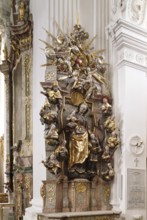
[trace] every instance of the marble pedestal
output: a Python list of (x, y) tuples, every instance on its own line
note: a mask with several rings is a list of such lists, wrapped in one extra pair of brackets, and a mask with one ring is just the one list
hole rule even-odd
[(90, 211), (107, 210), (111, 210), (111, 205), (109, 204), (110, 196), (110, 183), (108, 183), (101, 181), (91, 181), (84, 179), (76, 179), (72, 180), (68, 180), (60, 181), (53, 180), (43, 181), (43, 186), (41, 192), (43, 199), (43, 213), (65, 212), (77, 212)]
[(62, 212), (63, 204), (63, 184), (62, 182), (58, 183), (54, 180), (50, 180), (46, 181), (43, 181), (42, 195), (43, 199), (43, 212), (46, 213)]
[(75, 212), (80, 211), (78, 212), (85, 211), (89, 211), (90, 209), (90, 182), (88, 180), (82, 179), (74, 179), (76, 180), (69, 181), (68, 184), (68, 193), (69, 207), (69, 211)]

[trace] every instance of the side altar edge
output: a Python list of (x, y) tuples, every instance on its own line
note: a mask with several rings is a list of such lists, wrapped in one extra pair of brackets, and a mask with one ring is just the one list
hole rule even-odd
[(120, 214), (120, 212), (114, 211), (91, 211), (89, 212), (81, 212), (75, 213), (77, 212), (64, 213), (48, 214), (38, 214), (38, 220), (76, 220), (74, 219), (79, 220), (114, 220), (115, 218), (119, 218)]

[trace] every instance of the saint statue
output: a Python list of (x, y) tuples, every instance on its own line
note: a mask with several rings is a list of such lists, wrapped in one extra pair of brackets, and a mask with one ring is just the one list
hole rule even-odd
[(74, 177), (75, 173), (76, 175), (80, 174), (85, 173), (84, 163), (88, 157), (88, 134), (86, 125), (85, 114), (86, 114), (88, 110), (88, 106), (86, 102), (79, 104), (77, 111), (74, 111), (68, 116), (67, 121), (67, 129), (69, 132), (69, 154), (68, 169), (69, 173), (72, 173)]
[(24, 21), (25, 17), (25, 11), (26, 13), (25, 7), (25, 3), (22, 1), (21, 1), (19, 6), (18, 9), (18, 21)]

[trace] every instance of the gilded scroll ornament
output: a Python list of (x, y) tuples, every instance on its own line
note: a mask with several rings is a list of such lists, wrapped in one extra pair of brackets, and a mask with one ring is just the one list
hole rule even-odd
[(43, 184), (40, 189), (40, 194), (43, 199), (47, 196), (46, 195), (45, 185)]
[(56, 192), (56, 188), (55, 184), (49, 184), (46, 190), (47, 195), (46, 195), (49, 202), (49, 203), (53, 203), (55, 199)]
[(78, 193), (87, 191), (87, 184), (83, 183), (76, 183), (75, 186), (76, 190)]
[(26, 121), (26, 139), (28, 139), (29, 141), (30, 131), (31, 115), (31, 101), (30, 94), (31, 96), (30, 86), (30, 82), (31, 66), (31, 58), (29, 54), (25, 54), (24, 62), (25, 74), (25, 105)]
[(4, 136), (1, 136), (0, 139), (0, 155), (3, 160), (4, 158)]

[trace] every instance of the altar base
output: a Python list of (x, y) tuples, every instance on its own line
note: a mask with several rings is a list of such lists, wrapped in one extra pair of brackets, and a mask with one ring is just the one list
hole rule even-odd
[(63, 204), (63, 183), (56, 183), (58, 182), (54, 180), (51, 180), (47, 181), (43, 181), (42, 195), (43, 199), (43, 212), (46, 213), (62, 212)]
[(88, 180), (82, 179), (74, 179), (76, 180), (69, 181), (68, 186), (68, 191), (69, 207), (69, 211), (75, 212), (88, 211), (90, 210), (90, 182)]
[(120, 214), (120, 212), (114, 211), (89, 211), (87, 212), (74, 212), (60, 213), (48, 214), (44, 214), (42, 213), (38, 214), (38, 220), (69, 220), (115, 220), (115, 218), (119, 218)]

